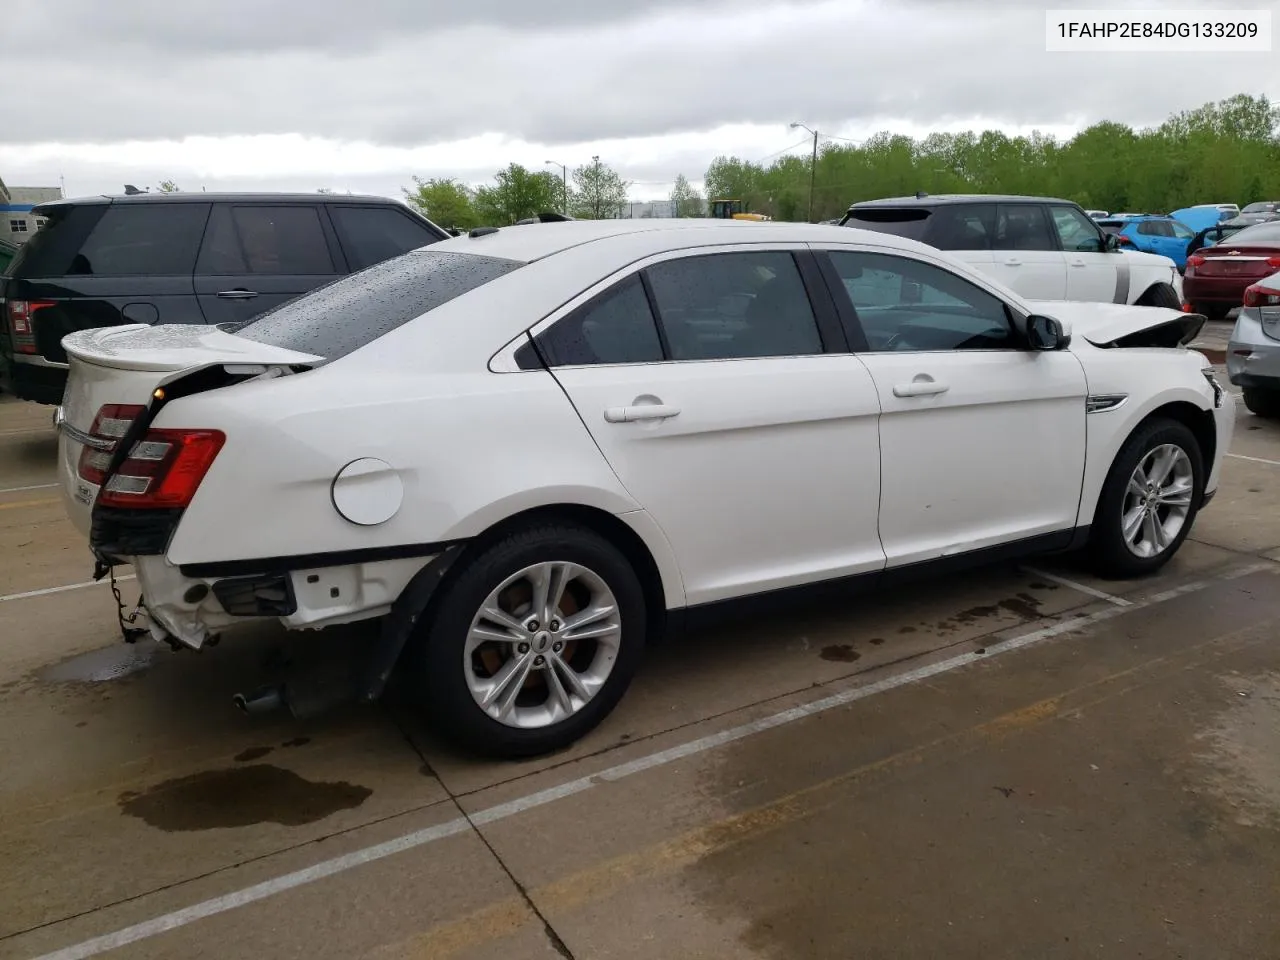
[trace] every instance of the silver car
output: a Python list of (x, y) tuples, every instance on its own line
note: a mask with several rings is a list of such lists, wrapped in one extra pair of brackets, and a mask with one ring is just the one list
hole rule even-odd
[(1230, 382), (1241, 387), (1245, 406), (1258, 416), (1280, 419), (1280, 273), (1276, 273), (1246, 289), (1244, 304), (1230, 338), (1226, 358), (1227, 369)]

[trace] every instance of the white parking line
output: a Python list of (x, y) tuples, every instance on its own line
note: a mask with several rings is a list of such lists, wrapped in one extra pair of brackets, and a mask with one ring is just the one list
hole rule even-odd
[(1229, 453), (1225, 456), (1237, 459), (1277, 466), (1280, 466), (1280, 461)]
[(5, 494), (31, 491), (58, 487), (59, 483), (49, 483), (47, 484), (40, 484), (7, 488), (0, 488), (0, 495)]
[[(12, 601), (43, 596), (104, 584), (110, 581), (104, 579), (41, 589), (8, 595), (0, 596), (0, 602)], [(121, 582), (136, 579), (136, 575), (128, 574), (115, 577), (117, 582)]]
[(1097, 589), (1088, 585), (1035, 568), (1023, 566), (1022, 570), (1027, 574), (1053, 582), (1089, 596), (1106, 601), (1121, 607), (1132, 606), (1132, 601)]
[(1237, 569), (1210, 580), (1194, 582), (1134, 602), (1067, 619), (1005, 641), (992, 642), (984, 654), (965, 653), (839, 693), (663, 750), (475, 813), (470, 818), (460, 817), (372, 846), (366, 847), (275, 878), (40, 956), (35, 960), (82, 960), (305, 885), (329, 876), (487, 824), (587, 791), (600, 784), (615, 781), (872, 696), (927, 679), (1008, 652), (1206, 588), (1216, 582), (1232, 580), (1256, 572), (1278, 570), (1274, 564), (1256, 564)]

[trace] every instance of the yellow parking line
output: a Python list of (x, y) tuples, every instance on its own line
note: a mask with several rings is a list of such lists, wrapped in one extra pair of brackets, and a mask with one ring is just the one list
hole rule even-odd
[(25, 507), (36, 507), (57, 504), (62, 501), (57, 498), (47, 498), (45, 499), (22, 501), (0, 504), (0, 510), (14, 509)]

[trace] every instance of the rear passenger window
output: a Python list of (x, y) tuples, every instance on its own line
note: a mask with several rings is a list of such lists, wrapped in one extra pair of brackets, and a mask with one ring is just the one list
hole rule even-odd
[(1043, 208), (1035, 204), (1002, 204), (998, 207), (995, 250), (1054, 250), (1058, 248)]
[(992, 250), (992, 237), (995, 227), (996, 214), (994, 204), (940, 204), (932, 216), (925, 237), (925, 242), (941, 250)]
[(330, 214), (338, 231), (351, 269), (359, 270), (442, 239), (424, 224), (393, 208), (335, 205), (329, 207)]
[(209, 203), (114, 203), (106, 209), (79, 250), (71, 259), (66, 272), (72, 275), (117, 276), (159, 276), (190, 275), (193, 271), (200, 240), (209, 211)]
[(273, 275), (330, 275), (336, 272), (317, 210), (314, 206), (237, 206), (217, 205), (210, 219), (208, 233), (202, 249), (197, 271), (200, 275), (227, 275), (250, 274)]
[(559, 321), (538, 338), (539, 345), (552, 366), (657, 362), (663, 360), (663, 351), (649, 303), (639, 275), (632, 275)]
[(708, 360), (811, 355), (824, 352), (815, 317), (795, 260), (789, 252), (763, 251), (692, 256), (656, 264), (647, 270), (671, 360)]

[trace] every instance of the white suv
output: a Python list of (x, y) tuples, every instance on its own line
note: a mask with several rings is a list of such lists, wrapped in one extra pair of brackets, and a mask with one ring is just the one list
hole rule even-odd
[(914, 197), (870, 201), (853, 204), (840, 224), (915, 239), (952, 253), (1021, 295), (1038, 300), (1071, 300), (1181, 308), (1181, 282), (1174, 263), (1168, 257), (1122, 249), (1077, 205), (1065, 200), (1017, 196), (920, 194)]

